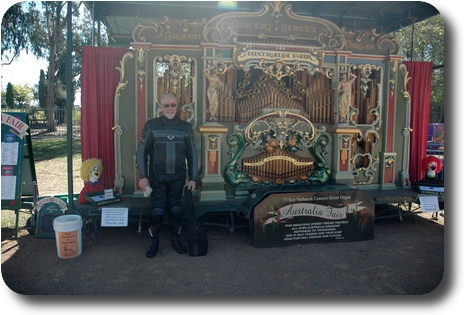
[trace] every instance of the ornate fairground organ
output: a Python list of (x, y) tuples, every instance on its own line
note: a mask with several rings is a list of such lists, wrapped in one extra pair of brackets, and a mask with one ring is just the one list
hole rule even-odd
[(342, 184), (361, 189), (385, 190), (408, 186), (408, 172), (410, 119), (409, 98), (405, 87), (407, 74), (397, 53), (399, 48), (395, 38), (387, 34), (380, 35), (374, 30), (348, 30), (324, 19), (294, 14), (290, 5), (283, 2), (263, 3), (260, 12), (230, 12), (192, 22), (182, 20), (144, 21), (133, 30), (132, 50), (121, 61), (121, 80), (115, 99), (117, 123), (123, 130), (115, 134), (116, 181), (126, 195), (137, 191), (138, 176), (133, 156), (144, 123), (147, 119), (160, 115), (159, 100), (164, 93), (172, 93), (178, 96), (182, 118), (191, 123), (196, 133), (200, 165), (201, 180), (198, 196), (200, 201), (223, 201), (244, 197), (261, 187), (287, 188), (301, 186), (322, 186)]

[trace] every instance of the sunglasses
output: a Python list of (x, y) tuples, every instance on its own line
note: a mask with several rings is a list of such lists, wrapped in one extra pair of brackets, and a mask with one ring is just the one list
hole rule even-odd
[(162, 107), (167, 108), (172, 107), (173, 108), (177, 106), (177, 104), (176, 103), (172, 103), (170, 104), (163, 104)]

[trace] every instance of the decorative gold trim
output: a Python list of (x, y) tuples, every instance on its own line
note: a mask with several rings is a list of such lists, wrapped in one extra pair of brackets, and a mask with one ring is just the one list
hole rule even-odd
[(345, 39), (340, 28), (334, 23), (324, 19), (314, 17), (302, 16), (295, 14), (292, 9), (292, 5), (287, 2), (276, 1), (262, 3), (260, 12), (233, 12), (220, 14), (212, 18), (205, 24), (203, 32), (203, 39), (207, 42), (222, 44), (245, 43), (252, 39), (259, 39), (266, 43), (292, 44), (307, 47), (314, 47), (320, 49), (337, 50), (341, 50), (344, 45)]
[(261, 166), (266, 165), (264, 164), (271, 161), (280, 160), (284, 160), (292, 163), (293, 165), (298, 166), (306, 166), (313, 165), (313, 161), (306, 162), (302, 162), (298, 161), (295, 159), (288, 156), (282, 156), (278, 155), (280, 156), (273, 156), (265, 158), (263, 160), (256, 162), (244, 162), (243, 165), (248, 166)]
[(390, 88), (390, 95), (392, 96), (394, 95), (395, 87), (397, 80), (398, 71), (400, 60), (398, 59), (394, 59), (396, 60), (390, 60), (390, 76), (389, 80)]
[(361, 133), (360, 129), (356, 128), (344, 127), (336, 127), (332, 129), (331, 128), (331, 132), (335, 134), (347, 134), (349, 135)]
[[(290, 110), (275, 110), (254, 119), (246, 128), (244, 134), (251, 147), (259, 150), (264, 149), (265, 145), (264, 141), (275, 144), (281, 148), (286, 147), (291, 150), (301, 150), (310, 147), (316, 136), (316, 131), (313, 124), (305, 117), (293, 112)], [(273, 134), (275, 138), (263, 139), (261, 137), (269, 137), (270, 134)]]
[(246, 73), (253, 67), (261, 69), (267, 74), (277, 78), (279, 81), (282, 77), (291, 76), (296, 72), (307, 69), (308, 73), (313, 74), (316, 72), (321, 72), (324, 60), (324, 53), (318, 50), (305, 52), (286, 50), (274, 50), (250, 49), (243, 45), (234, 46), (233, 53), (233, 62), (236, 67), (242, 68)]
[(137, 72), (139, 83), (140, 90), (143, 90), (145, 79), (146, 81), (146, 57), (147, 53), (150, 49), (146, 47), (135, 47), (134, 50), (137, 54)]
[(411, 78), (412, 77), (408, 77), (409, 73), (407, 70), (406, 66), (403, 63), (402, 65), (401, 63), (400, 68), (404, 70), (405, 73), (404, 78), (404, 85), (402, 90), (401, 88), (401, 92), (405, 100), (409, 101), (410, 99), (410, 95), (408, 90), (407, 89), (407, 84)]
[(120, 79), (117, 87), (115, 92), (114, 101), (114, 126), (112, 127), (114, 138), (115, 169), (114, 189), (116, 193), (122, 193), (123, 188), (125, 180), (122, 176), (122, 159), (121, 138), (123, 131), (122, 127), (120, 124), (120, 119), (119, 112), (120, 104), (119, 100), (122, 90), (124, 90), (128, 83), (128, 81), (124, 82), (125, 72), (125, 65), (129, 59), (134, 59), (135, 55), (134, 52), (127, 52), (122, 58), (120, 62), (120, 67), (116, 67), (120, 74)]
[[(161, 96), (158, 95), (159, 89), (158, 84), (158, 80), (156, 80), (157, 70), (157, 63), (167, 63), (169, 66), (169, 74), (171, 77), (170, 81), (167, 86), (171, 88), (170, 92), (176, 95), (178, 94), (180, 86), (179, 82), (182, 72), (182, 63), (190, 63), (192, 68), (189, 79), (191, 80), (191, 102), (187, 104), (183, 104), (184, 99), (181, 98), (183, 94), (179, 93), (179, 99), (181, 111), (183, 113), (189, 113), (190, 116), (185, 120), (192, 124), (193, 128), (196, 128), (198, 118), (197, 117), (197, 76), (198, 78), (197, 69), (197, 58), (174, 54), (173, 55), (157, 56), (154, 57), (153, 65), (154, 69), (153, 77), (154, 87), (154, 113), (155, 117), (161, 116), (162, 110), (158, 101)], [(166, 93), (165, 86), (160, 89)]]
[[(341, 29), (345, 38), (345, 50), (362, 51), (372, 51), (374, 50), (383, 51), (387, 54), (392, 55), (397, 54), (399, 50), (399, 43), (396, 37), (395, 37), (390, 34), (377, 34), (376, 29), (368, 30), (364, 30), (348, 31), (344, 26)], [(390, 46), (390, 49), (387, 47)]]
[(202, 133), (226, 133), (228, 132), (228, 128), (223, 126), (212, 126), (204, 125), (202, 126), (201, 126), (197, 129)]

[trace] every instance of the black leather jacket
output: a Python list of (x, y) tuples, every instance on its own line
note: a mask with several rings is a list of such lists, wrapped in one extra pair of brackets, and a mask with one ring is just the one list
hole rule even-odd
[(164, 115), (160, 117), (152, 119), (146, 122), (136, 152), (136, 162), (139, 172), (140, 178), (149, 178), (153, 171), (168, 174), (178, 174), (186, 171), (186, 159), (188, 166), (188, 180), (197, 180), (198, 162), (197, 154), (192, 127), (189, 123), (182, 120), (177, 116), (171, 120), (167, 119)]

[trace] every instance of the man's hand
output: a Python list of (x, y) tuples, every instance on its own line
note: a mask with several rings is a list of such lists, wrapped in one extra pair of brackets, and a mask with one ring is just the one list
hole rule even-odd
[(149, 180), (146, 178), (142, 178), (141, 180), (140, 178), (139, 184), (139, 188), (140, 186), (141, 190), (145, 191), (147, 186), (149, 186)]
[(196, 186), (196, 182), (194, 181), (189, 181), (188, 184), (188, 188), (190, 191), (194, 191)]

